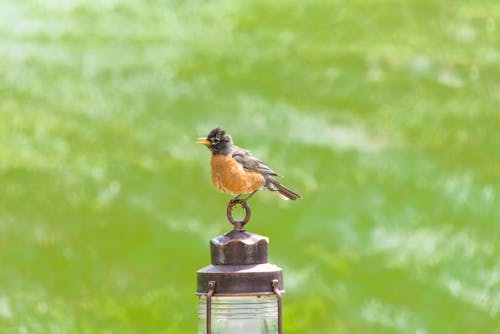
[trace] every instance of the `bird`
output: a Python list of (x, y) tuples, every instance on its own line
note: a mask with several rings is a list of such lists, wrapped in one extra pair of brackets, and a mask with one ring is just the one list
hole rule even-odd
[(246, 201), (259, 190), (268, 190), (275, 193), (284, 200), (296, 200), (302, 198), (299, 194), (284, 186), (274, 178), (280, 176), (266, 164), (252, 156), (251, 152), (239, 147), (234, 144), (231, 136), (220, 128), (215, 128), (209, 132), (207, 137), (198, 137), (197, 143), (204, 145), (211, 151), (211, 177), (215, 188), (222, 192), (236, 196), (234, 200), (241, 199), (241, 196), (249, 194), (244, 200)]

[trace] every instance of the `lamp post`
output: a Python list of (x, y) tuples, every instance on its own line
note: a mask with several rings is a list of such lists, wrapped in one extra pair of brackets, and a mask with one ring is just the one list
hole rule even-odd
[[(275, 265), (268, 263), (268, 238), (263, 236), (247, 232), (244, 227), (249, 220), (251, 213), (247, 202), (238, 198), (229, 202), (227, 209), (228, 220), (233, 224), (233, 230), (210, 240), (211, 264), (197, 272), (197, 294), (199, 298), (199, 334), (232, 334), (236, 333), (245, 334), (263, 333), (270, 334), (282, 334), (282, 317), (281, 296), (284, 291), (283, 286), (282, 269)], [(231, 213), (235, 205), (241, 205), (245, 211), (245, 219), (236, 221)]]

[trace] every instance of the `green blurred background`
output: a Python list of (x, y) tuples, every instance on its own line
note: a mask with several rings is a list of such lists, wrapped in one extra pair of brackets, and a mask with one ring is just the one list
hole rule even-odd
[(500, 333), (500, 4), (496, 1), (257, 1), (32, 1), (4, 0), (0, 4), (0, 333), (194, 333), (196, 328), (195, 272), (209, 263), (208, 240), (229, 230), (224, 208), (230, 196), (216, 192), (210, 181), (208, 150), (193, 141), (220, 125), (241, 145), (285, 176), (283, 183), (304, 195), (303, 201), (285, 202), (267, 192), (252, 197), (253, 216), (249, 230), (270, 237), (270, 260), (285, 269), (284, 326), (287, 333)]

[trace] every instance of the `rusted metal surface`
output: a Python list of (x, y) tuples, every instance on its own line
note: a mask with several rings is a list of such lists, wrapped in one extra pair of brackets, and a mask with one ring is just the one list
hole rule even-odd
[(280, 290), (279, 283), (280, 281), (276, 279), (275, 278), (272, 282), (272, 286), (274, 294), (275, 294), (277, 299), (278, 317), (278, 334), (282, 334), (282, 290)]
[(275, 279), (280, 282), (278, 289), (283, 290), (282, 281), (282, 270), (280, 267), (267, 263), (266, 264), (250, 265), (210, 265), (202, 269), (197, 272), (197, 294), (202, 295), (206, 293), (206, 287), (209, 281), (217, 281), (217, 287), (216, 296), (227, 295), (261, 295), (275, 293), (271, 283)]
[(268, 239), (269, 238), (247, 232), (235, 231), (234, 230), (224, 235), (214, 238), (210, 240), (211, 256), (211, 263), (215, 265), (250, 265), (268, 263)]
[(216, 281), (209, 281), (208, 284), (208, 290), (206, 294), (206, 334), (211, 334), (211, 306), (212, 306), (211, 299), (215, 291), (216, 285)]
[[(245, 223), (246, 225), (250, 219), (251, 215), (251, 211), (249, 206), (246, 200), (240, 199), (233, 199), (228, 203), (227, 208), (227, 217), (231, 224), (233, 224), (233, 230), (238, 231), (245, 231), (244, 227)], [(235, 220), (232, 212), (234, 208), (234, 207), (239, 204), (245, 211), (245, 218), (242, 220)]]

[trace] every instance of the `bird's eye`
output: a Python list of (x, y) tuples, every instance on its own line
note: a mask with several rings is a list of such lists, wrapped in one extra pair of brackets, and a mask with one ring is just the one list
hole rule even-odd
[(219, 143), (220, 139), (221, 138), (215, 137), (212, 139), (213, 144), (215, 144)]

